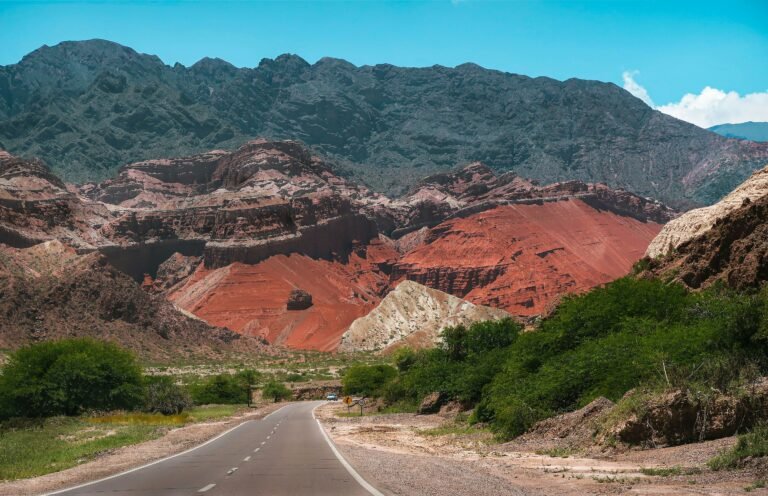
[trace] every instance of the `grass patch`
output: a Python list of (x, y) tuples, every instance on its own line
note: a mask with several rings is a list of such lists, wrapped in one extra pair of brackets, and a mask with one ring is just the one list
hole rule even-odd
[(575, 453), (575, 449), (568, 447), (557, 447), (549, 449), (536, 451), (535, 453), (539, 455), (562, 458), (567, 458), (571, 456)]
[(40, 476), (72, 467), (91, 460), (113, 449), (158, 438), (172, 428), (192, 423), (228, 417), (244, 409), (244, 405), (207, 405), (193, 408), (179, 415), (164, 416), (160, 414), (126, 412), (90, 417), (54, 417), (46, 419), (24, 420), (13, 420), (0, 424), (0, 480), (10, 480)]
[(192, 422), (198, 422), (218, 419), (231, 416), (245, 409), (245, 405), (204, 405), (191, 408), (186, 414), (187, 414)]
[(768, 425), (763, 424), (757, 426), (749, 433), (739, 436), (738, 440), (735, 446), (713, 458), (708, 463), (709, 467), (713, 470), (733, 469), (739, 467), (745, 459), (763, 457), (768, 455)]
[(680, 475), (684, 471), (679, 467), (675, 466), (675, 467), (644, 468), (639, 471), (646, 476), (650, 476), (667, 477)]
[(108, 450), (149, 440), (160, 436), (168, 429), (158, 425), (124, 424), (115, 424), (105, 423), (95, 425), (83, 418), (61, 417), (52, 417), (34, 426), (21, 428), (0, 428), (0, 480), (11, 480), (38, 476), (66, 469), (92, 459)]
[(185, 413), (165, 416), (158, 413), (141, 413), (129, 412), (127, 413), (119, 413), (101, 416), (86, 418), (86, 421), (93, 424), (131, 425), (169, 426), (182, 425), (190, 421), (189, 414)]
[(764, 480), (758, 480), (743, 489), (747, 492), (750, 492), (756, 489), (765, 488), (766, 486), (766, 481)]

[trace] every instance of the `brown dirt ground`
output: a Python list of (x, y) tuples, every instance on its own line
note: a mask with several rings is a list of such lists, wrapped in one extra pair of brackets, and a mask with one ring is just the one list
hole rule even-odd
[[(678, 495), (685, 494), (718, 495), (745, 494), (745, 488), (768, 475), (758, 469), (714, 472), (706, 468), (706, 462), (720, 451), (731, 446), (735, 437), (694, 444), (649, 450), (616, 451), (584, 455), (576, 453), (560, 457), (537, 453), (531, 443), (520, 449), (511, 444), (500, 444), (485, 430), (460, 434), (426, 435), (425, 430), (453, 424), (453, 419), (438, 415), (394, 414), (347, 418), (339, 418), (335, 414), (347, 411), (343, 405), (326, 405), (316, 411), (334, 441), (347, 459), (367, 480), (386, 493), (396, 495), (526, 495), (642, 494), (647, 495)], [(641, 469), (680, 467), (680, 474), (666, 477), (644, 475)], [(749, 494), (768, 494), (768, 489), (756, 489)]]

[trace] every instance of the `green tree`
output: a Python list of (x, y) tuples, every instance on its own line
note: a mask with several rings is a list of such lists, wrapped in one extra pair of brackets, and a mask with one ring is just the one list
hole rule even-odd
[(262, 389), (262, 397), (264, 398), (271, 399), (275, 402), (290, 398), (292, 394), (291, 390), (284, 385), (283, 383), (275, 381), (270, 381), (266, 383)]
[(380, 396), (383, 392), (386, 385), (397, 377), (397, 371), (394, 367), (387, 365), (380, 364), (378, 365), (355, 365), (350, 367), (345, 373), (342, 379), (343, 390), (345, 394), (357, 394), (369, 397)]
[(135, 409), (143, 404), (143, 392), (141, 370), (132, 354), (114, 344), (90, 339), (68, 339), (59, 341), (35, 344), (20, 349), (12, 354), (0, 377), (0, 416), (43, 417), (63, 414), (76, 415), (88, 410)]
[(178, 385), (169, 377), (147, 377), (145, 380), (146, 384), (145, 389), (145, 399), (144, 410), (150, 412), (166, 415), (178, 414), (192, 405), (192, 400), (188, 391), (183, 387)]
[(236, 376), (228, 374), (220, 374), (210, 377), (203, 382), (192, 387), (192, 395), (193, 399), (196, 404), (244, 404), (248, 402), (249, 389), (247, 384)]

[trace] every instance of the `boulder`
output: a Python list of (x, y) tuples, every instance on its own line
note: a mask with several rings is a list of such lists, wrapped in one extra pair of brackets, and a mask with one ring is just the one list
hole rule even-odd
[(288, 298), (287, 305), (287, 310), (304, 310), (312, 306), (312, 296), (309, 292), (299, 289), (293, 289), (290, 294)]

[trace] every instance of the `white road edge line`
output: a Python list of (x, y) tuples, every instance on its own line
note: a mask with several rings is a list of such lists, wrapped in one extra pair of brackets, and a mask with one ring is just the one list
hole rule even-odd
[(211, 483), (197, 491), (200, 493), (203, 493), (208, 491), (217, 485), (215, 484)]
[[(62, 493), (75, 490), (132, 473), (189, 453), (205, 446), (213, 442), (246, 424), (257, 419), (252, 419), (241, 423), (209, 440), (201, 444), (184, 451), (149, 463), (138, 467), (93, 481), (85, 483), (72, 487), (55, 491), (48, 493), (44, 493), (43, 496), (51, 496)], [(279, 409), (274, 411), (270, 415), (291, 405), (287, 404)], [(265, 420), (268, 416), (260, 420)]]
[(345, 468), (360, 485), (373, 496), (386, 496), (365, 480), (346, 460), (338, 450), (324, 429), (322, 425), (315, 415), (315, 410), (322, 404), (312, 408), (312, 416), (315, 420), (322, 435), (336, 457)]

